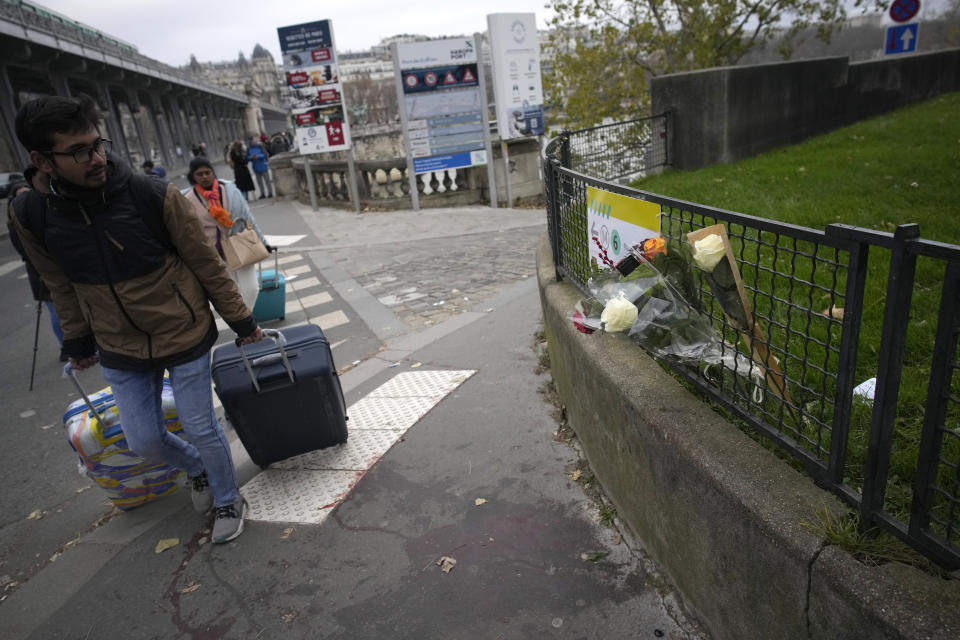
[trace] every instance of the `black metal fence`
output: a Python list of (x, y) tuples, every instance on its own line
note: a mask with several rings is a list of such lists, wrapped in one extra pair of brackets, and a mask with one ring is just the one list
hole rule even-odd
[[(721, 338), (721, 365), (696, 368), (667, 360), (667, 364), (704, 394), (801, 462), (813, 479), (860, 511), (862, 528), (878, 527), (890, 532), (946, 569), (960, 568), (960, 294), (960, 247), (921, 239), (917, 225), (901, 225), (892, 233), (836, 224), (821, 231), (678, 200), (607, 182), (619, 170), (599, 160), (600, 143), (582, 144), (590, 153), (573, 152), (586, 132), (564, 133), (545, 147), (545, 190), (549, 231), (558, 278), (568, 279), (585, 293), (592, 270), (587, 223), (587, 188), (592, 188), (659, 204), (661, 233), (676, 244), (688, 233), (720, 222), (725, 225), (757, 324), (765, 330), (762, 340), (781, 368), (786, 391), (781, 393), (756, 372), (750, 350), (742, 345), (740, 333), (727, 319), (702, 276), (696, 276), (700, 306)], [(882, 326), (864, 326), (864, 305), (883, 305)], [(926, 380), (901, 380), (905, 359), (929, 373)], [(877, 378), (872, 402), (853, 389), (871, 377)], [(912, 468), (912, 477), (902, 477), (904, 464)], [(922, 261), (922, 280), (917, 279), (918, 260)], [(890, 475), (893, 458), (899, 470)], [(596, 168), (602, 178), (589, 175)]]
[(577, 170), (584, 174), (609, 180), (642, 175), (655, 168), (667, 165), (667, 136), (668, 114), (609, 124), (562, 134), (564, 161), (563, 166)]

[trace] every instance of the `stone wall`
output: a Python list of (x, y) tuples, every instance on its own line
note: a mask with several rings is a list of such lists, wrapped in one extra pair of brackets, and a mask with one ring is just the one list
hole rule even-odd
[(728, 67), (662, 76), (653, 79), (651, 87), (653, 113), (670, 112), (669, 157), (673, 168), (694, 169), (717, 163), (730, 162), (811, 137), (885, 112), (947, 92), (960, 90), (960, 48), (924, 54), (891, 57), (880, 60), (850, 64), (846, 57), (838, 57), (737, 67)]

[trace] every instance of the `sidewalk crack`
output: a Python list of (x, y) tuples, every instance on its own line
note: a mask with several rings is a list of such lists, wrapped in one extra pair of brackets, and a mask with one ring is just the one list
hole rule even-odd
[(825, 540), (820, 542), (820, 546), (810, 559), (807, 569), (807, 585), (805, 597), (804, 614), (807, 638), (811, 638), (811, 631), (810, 604), (812, 587), (813, 571), (814, 565), (824, 550), (831, 544)]

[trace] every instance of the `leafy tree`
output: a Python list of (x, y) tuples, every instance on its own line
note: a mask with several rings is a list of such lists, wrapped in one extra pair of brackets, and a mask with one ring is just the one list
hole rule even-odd
[(669, 73), (736, 64), (751, 48), (773, 41), (784, 58), (788, 58), (799, 32), (814, 26), (818, 38), (828, 41), (835, 28), (844, 21), (850, 8), (885, 8), (886, 0), (551, 0), (550, 5), (554, 12), (549, 46), (553, 53), (552, 68), (546, 67), (544, 80), (548, 101), (559, 114), (564, 126), (576, 128), (596, 124), (606, 117), (621, 119), (644, 113), (649, 103), (649, 81), (651, 77)]

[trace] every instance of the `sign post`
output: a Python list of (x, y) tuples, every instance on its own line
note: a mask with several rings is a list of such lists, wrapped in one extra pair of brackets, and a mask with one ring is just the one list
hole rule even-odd
[[(349, 191), (355, 210), (359, 212), (359, 200), (353, 161), (349, 123), (345, 115), (346, 107), (339, 75), (334, 35), (330, 19), (277, 28), (287, 85), (283, 97), (288, 106), (292, 109), (295, 126), (295, 136), (300, 155), (338, 151), (348, 151)], [(312, 184), (312, 176), (308, 175), (308, 185)], [(312, 202), (315, 197), (311, 188)], [(306, 166), (309, 172), (309, 161)]]
[(488, 160), (486, 164), (487, 168), (488, 194), (491, 208), (498, 208), (498, 200), (490, 132), (489, 111), (489, 102), (486, 89), (485, 68), (482, 63), (483, 37), (482, 33), (474, 33), (474, 39), (477, 49), (477, 59), (482, 62), (478, 65), (478, 74), (482, 120), (484, 134), (485, 150)]
[(412, 209), (419, 212), (419, 194), (417, 188), (416, 175), (414, 171), (413, 158), (411, 150), (410, 139), (406, 133), (408, 125), (406, 109), (404, 107), (404, 99), (402, 73), (399, 72), (397, 43), (391, 43), (391, 44), (391, 56), (394, 61), (395, 71), (395, 85), (397, 93), (398, 105), (400, 105), (401, 127), (405, 134), (403, 138), (404, 142), (404, 146), (407, 163), (407, 173), (409, 188), (412, 204)]

